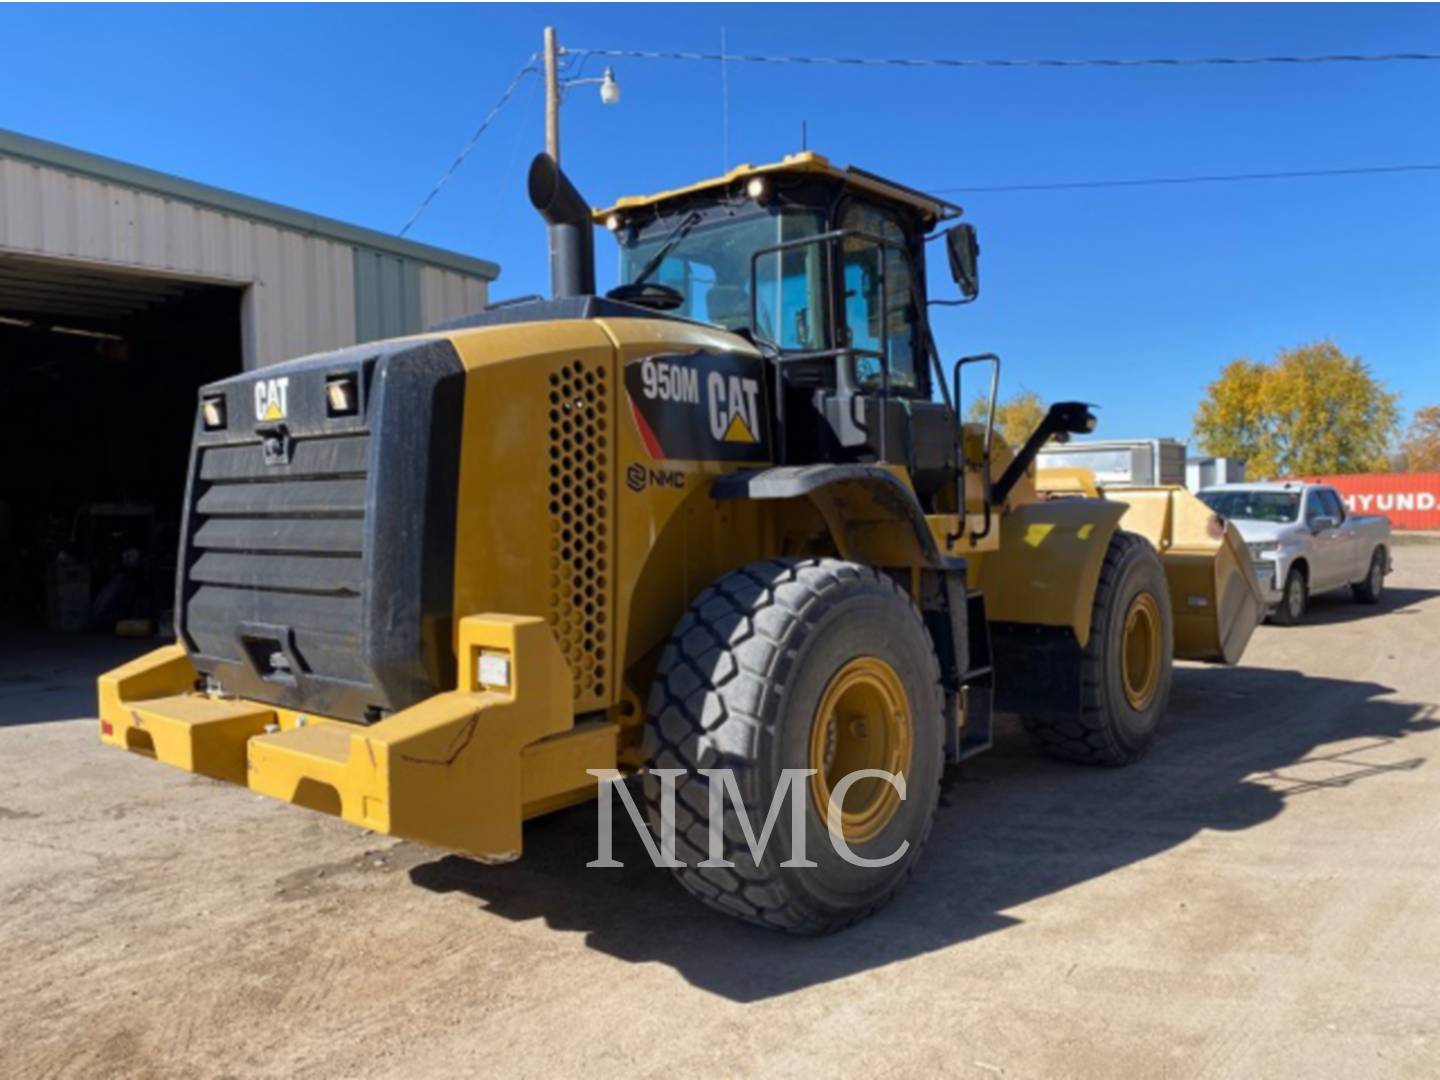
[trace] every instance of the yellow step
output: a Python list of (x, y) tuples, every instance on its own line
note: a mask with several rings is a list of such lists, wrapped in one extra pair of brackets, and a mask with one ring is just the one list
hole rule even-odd
[(239, 784), (246, 783), (246, 742), (277, 720), (273, 710), (250, 702), (212, 698), (195, 693), (129, 703), (120, 715), (107, 718), (102, 729), (102, 740), (182, 769)]

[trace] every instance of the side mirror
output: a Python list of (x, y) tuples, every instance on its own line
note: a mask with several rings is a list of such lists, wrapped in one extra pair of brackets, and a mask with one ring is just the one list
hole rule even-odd
[(1059, 441), (1068, 441), (1069, 435), (1084, 435), (1093, 433), (1097, 425), (1097, 419), (1087, 404), (1079, 402), (1059, 402), (1050, 406), (1045, 421), (1055, 434), (1051, 436)]
[(972, 224), (962, 223), (951, 227), (945, 233), (947, 253), (952, 277), (965, 299), (973, 301), (979, 294), (978, 268), (978, 258), (980, 251), (976, 229)]
[(1333, 516), (1323, 515), (1312, 519), (1311, 524), (1311, 529), (1313, 533), (1319, 533), (1337, 527), (1337, 521)]

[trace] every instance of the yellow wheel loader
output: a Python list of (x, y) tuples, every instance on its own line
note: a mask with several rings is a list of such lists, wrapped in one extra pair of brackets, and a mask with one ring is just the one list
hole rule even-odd
[[(519, 857), (524, 820), (597, 797), (597, 776), (636, 777), (674, 875), (705, 904), (764, 926), (811, 934), (843, 927), (885, 903), (914, 865), (936, 812), (942, 769), (988, 748), (995, 711), (1017, 714), (1047, 751), (1087, 763), (1122, 765), (1145, 753), (1166, 710), (1173, 656), (1234, 663), (1261, 613), (1245, 547), (1184, 492), (1158, 492), (1130, 503), (1036, 492), (1033, 459), (1045, 439), (1095, 426), (1085, 405), (1057, 404), (1025, 447), (1007, 448), (992, 430), (998, 358), (972, 356), (944, 369), (928, 328), (925, 242), (940, 238), (964, 301), (978, 295), (976, 233), (953, 204), (808, 152), (594, 213), (548, 156), (531, 165), (528, 193), (549, 227), (554, 297), (501, 303), (429, 333), (298, 359), (202, 387), (197, 405), (176, 595), (178, 640), (99, 679), (102, 741), (378, 831), (489, 861)], [(618, 242), (622, 285), (596, 296), (592, 243), (598, 225)], [(961, 425), (962, 378), (990, 367), (991, 423)]]

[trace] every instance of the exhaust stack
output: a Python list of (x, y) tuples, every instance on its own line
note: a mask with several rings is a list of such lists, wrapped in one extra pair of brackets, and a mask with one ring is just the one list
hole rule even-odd
[(549, 154), (542, 153), (533, 158), (528, 177), (528, 192), (532, 204), (548, 225), (552, 292), (556, 298), (595, 294), (595, 275), (591, 208)]

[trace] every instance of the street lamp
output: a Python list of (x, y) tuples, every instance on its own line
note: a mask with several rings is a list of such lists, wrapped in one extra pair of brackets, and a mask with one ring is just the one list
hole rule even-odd
[(583, 85), (598, 85), (601, 102), (607, 106), (618, 104), (621, 97), (621, 91), (612, 68), (606, 67), (602, 75), (596, 77), (561, 80), (558, 75), (558, 48), (554, 27), (546, 27), (544, 31), (544, 44), (543, 53), (546, 93), (545, 97), (546, 119), (546, 151), (558, 166), (559, 160), (559, 109), (565, 89)]

